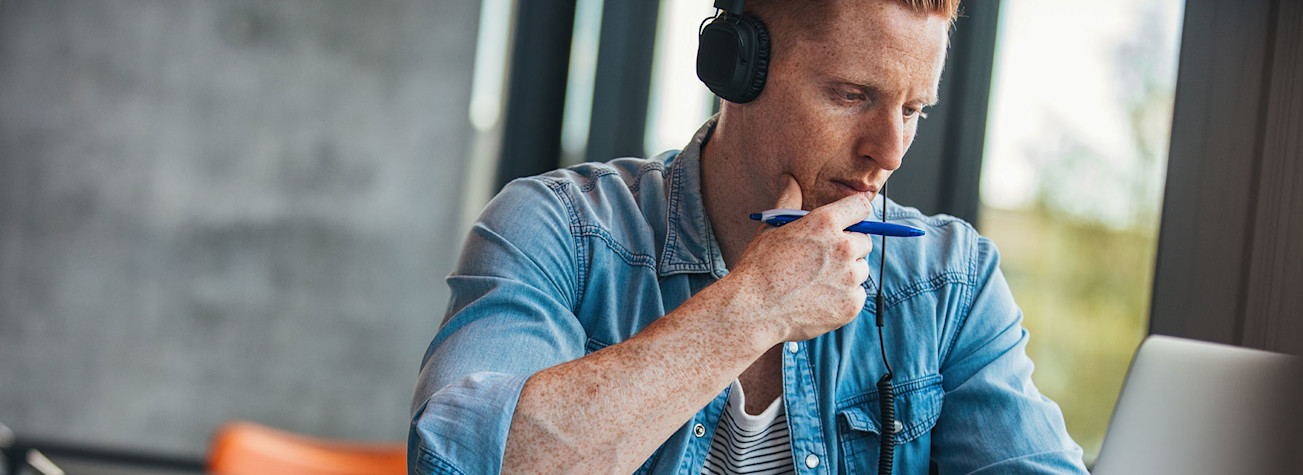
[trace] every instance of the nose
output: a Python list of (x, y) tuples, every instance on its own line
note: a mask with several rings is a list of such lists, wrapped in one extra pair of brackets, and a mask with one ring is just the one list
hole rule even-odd
[(894, 171), (900, 167), (905, 153), (913, 139), (914, 129), (914, 121), (907, 121), (898, 108), (894, 110), (885, 107), (866, 114), (861, 127), (861, 132), (856, 145), (857, 156), (873, 160), (879, 168), (889, 171)]

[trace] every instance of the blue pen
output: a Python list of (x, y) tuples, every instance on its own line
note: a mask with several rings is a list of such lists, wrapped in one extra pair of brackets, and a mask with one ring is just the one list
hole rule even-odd
[[(862, 221), (847, 228), (846, 231), (897, 237), (913, 237), (925, 235), (923, 230), (908, 226), (872, 221)], [(750, 215), (750, 219), (760, 221), (772, 226), (782, 226), (798, 219), (806, 215), (808, 211), (793, 209), (780, 209), (767, 210), (761, 213), (754, 213)]]

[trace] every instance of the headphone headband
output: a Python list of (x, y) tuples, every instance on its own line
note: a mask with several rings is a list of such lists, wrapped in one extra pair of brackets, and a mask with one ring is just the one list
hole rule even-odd
[(714, 0), (714, 8), (725, 11), (731, 15), (737, 16), (741, 16), (743, 12), (745, 0)]

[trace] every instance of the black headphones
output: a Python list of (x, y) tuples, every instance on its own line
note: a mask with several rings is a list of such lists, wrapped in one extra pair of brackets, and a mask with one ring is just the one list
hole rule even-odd
[(766, 81), (770, 50), (770, 38), (767, 28), (759, 18), (742, 12), (745, 0), (715, 0), (714, 6), (723, 12), (707, 20), (713, 20), (699, 30), (699, 48), (697, 56), (697, 76), (714, 93), (725, 100), (737, 103), (745, 103), (756, 99), (762, 91)]

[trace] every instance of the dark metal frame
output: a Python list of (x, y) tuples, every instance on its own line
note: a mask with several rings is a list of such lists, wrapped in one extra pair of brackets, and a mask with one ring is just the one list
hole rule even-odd
[(908, 206), (913, 206), (928, 214), (943, 213), (959, 217), (971, 223), (976, 223), (978, 218), (979, 186), (999, 17), (1000, 0), (973, 0), (962, 3), (962, 15), (956, 22), (951, 37), (951, 46), (939, 88), (940, 102), (928, 111), (928, 118), (921, 120), (915, 140), (901, 167), (891, 178), (891, 195), (894, 200)]
[[(940, 87), (941, 101), (920, 126), (919, 137), (906, 159), (906, 165), (893, 178), (893, 198), (929, 213), (948, 213), (973, 222), (977, 219), (979, 181), (999, 9), (999, 0), (973, 0), (965, 3), (962, 17), (956, 23), (950, 54)], [(575, 4), (574, 0), (533, 0), (519, 3), (511, 63), (501, 151), (497, 174), (498, 189), (514, 178), (546, 172), (561, 165), (560, 138)], [(606, 0), (603, 7), (598, 60), (585, 160), (605, 161), (618, 156), (643, 156), (646, 118), (659, 1)]]
[[(572, 0), (530, 0), (518, 2), (503, 129), (503, 139), (496, 176), (497, 190), (515, 178), (542, 173), (562, 166), (560, 140), (576, 2)], [(659, 0), (638, 1), (606, 0), (603, 5), (589, 132), (584, 156), (587, 161), (604, 161), (621, 156), (642, 156), (643, 151)]]
[(1303, 222), (1303, 195), (1293, 190), (1303, 181), (1301, 133), (1303, 110), (1303, 6), (1289, 0), (1246, 0), (1238, 2), (1188, 0), (1183, 30), (1162, 221), (1152, 301), (1150, 332), (1297, 353), (1303, 351), (1303, 300), (1297, 293), (1303, 284)]
[(659, 0), (608, 0), (604, 2), (589, 134), (585, 155), (587, 161), (604, 161), (623, 156), (643, 156), (644, 142), (653, 60), (656, 29), (659, 15)]
[(496, 174), (497, 190), (515, 178), (539, 174), (559, 167), (561, 152), (561, 131), (576, 0), (524, 0), (516, 2), (513, 43), (509, 68), (501, 147)]

